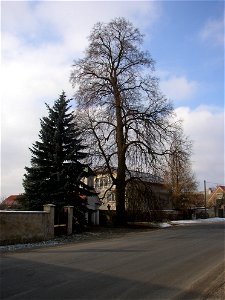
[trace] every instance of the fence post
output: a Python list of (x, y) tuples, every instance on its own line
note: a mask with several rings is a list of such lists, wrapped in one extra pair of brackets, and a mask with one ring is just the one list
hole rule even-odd
[(65, 211), (67, 211), (67, 216), (68, 220), (67, 225), (67, 233), (68, 235), (72, 234), (73, 216), (73, 206), (64, 206)]
[(55, 205), (51, 204), (45, 204), (44, 206), (43, 204), (44, 210), (45, 211), (49, 213), (49, 224), (47, 226), (46, 230), (48, 238), (50, 238), (54, 237), (54, 225), (55, 209)]

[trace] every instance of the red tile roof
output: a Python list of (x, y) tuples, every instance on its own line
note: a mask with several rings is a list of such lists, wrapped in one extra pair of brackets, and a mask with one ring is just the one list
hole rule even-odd
[(7, 206), (13, 206), (18, 204), (17, 199), (18, 195), (12, 195), (10, 196), (4, 200), (1, 204), (3, 204)]

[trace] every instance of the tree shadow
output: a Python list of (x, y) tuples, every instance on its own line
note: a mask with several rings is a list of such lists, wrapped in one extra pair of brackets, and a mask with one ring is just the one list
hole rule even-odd
[[(132, 275), (127, 278), (122, 277), (120, 273), (116, 274), (110, 274), (110, 270), (92, 271), (83, 270), (76, 267), (76, 262), (72, 261), (68, 261), (68, 265), (61, 266), (44, 262), (46, 252), (42, 256), (43, 262), (37, 261), (33, 258), (30, 260), (26, 259), (26, 254), (20, 255), (19, 259), (12, 255), (7, 255), (3, 256), (1, 264), (1, 299), (21, 299), (25, 300), (30, 299), (34, 300), (36, 299), (47, 300), (51, 299), (60, 300), (65, 299), (89, 300), (109, 299), (107, 300), (125, 299), (130, 300), (142, 299), (151, 300), (159, 299), (163, 300), (170, 299), (185, 292), (181, 289), (166, 285), (153, 283), (147, 273), (146, 278), (134, 279)], [(199, 294), (192, 291), (189, 298), (187, 293), (185, 299), (199, 299)], [(49, 256), (52, 253), (48, 252)]]

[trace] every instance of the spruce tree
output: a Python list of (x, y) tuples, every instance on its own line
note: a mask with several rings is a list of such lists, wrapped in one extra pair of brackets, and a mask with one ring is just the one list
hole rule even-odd
[(29, 209), (42, 209), (43, 204), (50, 203), (54, 204), (59, 208), (65, 205), (73, 205), (75, 213), (80, 216), (85, 209), (85, 204), (82, 195), (86, 195), (90, 193), (87, 186), (81, 180), (88, 168), (82, 161), (87, 155), (85, 152), (85, 147), (82, 143), (80, 130), (75, 122), (73, 113), (69, 104), (70, 100), (66, 99), (66, 95), (63, 91), (58, 100), (56, 100), (52, 108), (46, 104), (48, 111), (48, 116), (41, 119), (41, 129), (39, 133), (39, 140), (34, 143), (30, 149), (32, 154), (30, 167), (25, 167), (26, 172), (23, 184), (25, 191), (24, 198)]

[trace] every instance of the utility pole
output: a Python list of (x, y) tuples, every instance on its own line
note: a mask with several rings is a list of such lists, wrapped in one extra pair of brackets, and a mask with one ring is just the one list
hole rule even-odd
[(206, 180), (204, 180), (204, 193), (205, 207), (205, 219), (207, 214), (206, 205), (206, 201), (207, 203), (206, 198)]

